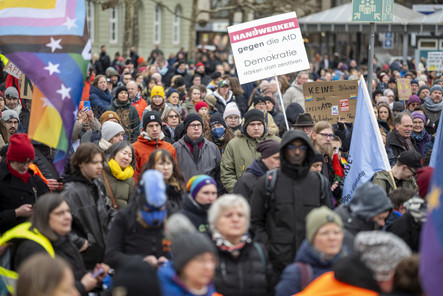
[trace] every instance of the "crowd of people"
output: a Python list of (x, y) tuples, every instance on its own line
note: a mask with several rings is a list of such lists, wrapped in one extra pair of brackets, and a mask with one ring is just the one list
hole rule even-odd
[[(5, 264), (0, 267), (0, 292), (19, 296), (40, 295), (212, 295), (423, 295), (418, 276), (421, 228), (426, 219), (426, 196), (433, 170), (428, 166), (442, 109), (443, 81), (426, 69), (426, 61), (402, 65), (399, 61), (377, 68), (372, 84), (373, 108), (392, 169), (378, 172), (369, 181), (358, 186), (349, 204), (341, 203), (347, 155), (353, 134), (353, 125), (338, 117), (336, 122), (314, 121), (312, 115), (305, 112), (303, 84), (312, 81), (352, 80), (367, 74), (367, 68), (351, 60), (314, 55), (310, 70), (281, 76), (241, 85), (234, 69), (215, 52), (198, 51), (197, 62), (187, 61), (183, 50), (167, 59), (157, 47), (146, 60), (132, 48), (126, 60), (118, 55), (112, 63), (103, 45), (100, 54), (93, 57), (74, 126), (68, 160), (62, 174), (53, 165), (56, 150), (27, 136), (31, 101), (20, 98), (19, 88), (4, 82), (0, 87), (0, 253)], [(412, 96), (406, 101), (399, 101), (396, 78), (410, 78)], [(285, 108), (288, 130), (281, 108)]]

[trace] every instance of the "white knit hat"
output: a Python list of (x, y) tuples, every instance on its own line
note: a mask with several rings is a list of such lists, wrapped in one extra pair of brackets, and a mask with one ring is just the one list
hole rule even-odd
[(223, 114), (223, 119), (225, 119), (229, 116), (231, 115), (235, 115), (239, 117), (241, 117), (241, 114), (236, 103), (232, 102), (227, 104), (225, 110)]
[(123, 127), (119, 124), (111, 121), (107, 121), (103, 123), (101, 130), (102, 138), (109, 142), (112, 138), (121, 132), (125, 132), (124, 131)]

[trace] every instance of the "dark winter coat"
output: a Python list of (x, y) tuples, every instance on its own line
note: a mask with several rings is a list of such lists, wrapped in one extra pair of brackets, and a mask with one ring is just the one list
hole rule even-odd
[[(395, 132), (395, 130), (393, 130), (387, 135), (386, 142), (386, 146), (392, 148), (394, 155), (397, 159), (399, 155), (406, 150), (402, 148), (401, 144), (399, 141)], [(411, 141), (414, 146), (415, 150), (418, 151), (417, 148), (415, 141), (415, 140), (411, 138)]]
[[(305, 133), (301, 131), (291, 131), (286, 133), (282, 140), (280, 149), (281, 169), (277, 169), (277, 178), (274, 193), (269, 203), (265, 188), (265, 176), (261, 176), (251, 198), (251, 224), (256, 240), (265, 244), (269, 251), (275, 274), (280, 274), (286, 266), (293, 262), (297, 250), (305, 238), (305, 216), (313, 209), (323, 205), (331, 206), (330, 192), (329, 188), (321, 188), (321, 175), (310, 171), (310, 167), (315, 155), (315, 151), (310, 141)], [(297, 139), (303, 140), (308, 148), (303, 166), (296, 166), (289, 164), (285, 157), (286, 146), (290, 144)], [(322, 199), (322, 191), (326, 193)], [(325, 184), (329, 183), (325, 180)]]
[(218, 255), (218, 260), (216, 268), (214, 280), (213, 280), (216, 291), (224, 296), (262, 296), (270, 293), (272, 285), (272, 270), (265, 247), (258, 243), (248, 241), (240, 251), (240, 253), (236, 258), (230, 253), (217, 247)]
[(149, 227), (144, 223), (137, 221), (141, 218), (139, 208), (135, 202), (129, 206), (119, 211), (112, 225), (107, 239), (105, 261), (111, 268), (118, 269), (130, 260), (137, 257), (141, 262), (147, 256), (151, 255), (157, 257), (163, 256), (169, 258), (169, 247), (165, 239), (163, 227)]
[(27, 183), (16, 177), (11, 174), (8, 168), (6, 161), (2, 160), (0, 163), (0, 234), (17, 225), (26, 221), (28, 219), (24, 217), (16, 217), (15, 210), (16, 209), (25, 204), (35, 204), (39, 196), (46, 193), (49, 193), (49, 189), (44, 181), (38, 176), (33, 174), (32, 170), (27, 170), (31, 176)]
[(113, 97), (107, 88), (104, 92), (93, 85), (92, 84), (89, 92), (90, 94), (89, 99), (91, 106), (92, 111), (93, 111), (96, 118), (99, 119), (102, 113), (106, 111), (111, 105), (113, 100)]
[(58, 172), (53, 163), (54, 158), (56, 150), (46, 145), (42, 144), (38, 142), (32, 142), (35, 152), (35, 156), (34, 163), (39, 169), (43, 175), (47, 179), (53, 179), (57, 180), (60, 177)]
[(183, 201), (186, 195), (186, 194), (177, 189), (176, 187), (169, 184), (166, 184), (166, 190), (167, 200), (166, 205), (168, 217), (180, 211), (182, 208)]
[(276, 125), (276, 126), (280, 128), (280, 126), (285, 125), (284, 117), (282, 113), (277, 111), (278, 110), (274, 107), (272, 111), (267, 113), (271, 114)]
[(209, 224), (207, 216), (207, 210), (203, 209), (192, 197), (190, 194), (189, 194), (184, 197), (182, 207), (180, 213), (186, 216), (196, 228), (199, 232), (209, 233)]
[(265, 164), (259, 159), (255, 159), (252, 163), (246, 170), (242, 177), (235, 183), (233, 191), (236, 194), (240, 194), (249, 201), (250, 201), (253, 191), (260, 177), (264, 175), (268, 170)]
[(414, 253), (419, 253), (420, 237), (422, 227), (422, 223), (416, 222), (412, 216), (409, 212), (408, 212), (403, 215), (394, 221), (392, 224), (388, 225), (386, 231), (393, 233), (404, 240)]
[(70, 207), (72, 214), (72, 227), (73, 241), (79, 249), (84, 243), (88, 239), (88, 248), (81, 254), (87, 269), (93, 269), (96, 263), (103, 261), (105, 252), (105, 243), (111, 221), (115, 213), (114, 209), (110, 206), (105, 191), (103, 182), (99, 179), (95, 179), (92, 181), (87, 180), (80, 172), (70, 176), (66, 181), (63, 193)]
[(107, 110), (116, 112), (120, 119), (122, 124), (121, 124), (125, 131), (125, 134), (128, 138), (131, 143), (135, 142), (140, 133), (140, 118), (137, 109), (133, 106), (129, 100), (124, 103), (119, 102), (117, 99), (114, 99), (111, 106)]
[(275, 296), (282, 296), (293, 295), (301, 291), (302, 275), (299, 266), (295, 262), (300, 262), (309, 265), (312, 271), (312, 277), (310, 282), (322, 274), (331, 270), (334, 263), (340, 258), (347, 255), (348, 251), (346, 247), (343, 248), (340, 253), (332, 259), (328, 260), (320, 257), (320, 253), (306, 240), (305, 240), (298, 251), (294, 263), (291, 264), (286, 267), (281, 276), (280, 281), (276, 287), (276, 292)]

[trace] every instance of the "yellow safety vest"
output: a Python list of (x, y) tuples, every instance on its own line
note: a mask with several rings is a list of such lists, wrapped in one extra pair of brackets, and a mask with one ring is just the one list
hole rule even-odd
[[(14, 239), (26, 239), (31, 240), (39, 244), (47, 251), (49, 255), (53, 258), (55, 257), (55, 253), (51, 243), (46, 237), (39, 233), (36, 229), (30, 231), (31, 224), (29, 221), (24, 223), (20, 224), (4, 233), (0, 238), (0, 247), (7, 245), (8, 242)], [(9, 292), (13, 294), (15, 290), (15, 287), (18, 276), (17, 272), (8, 269), (4, 267), (0, 266), (0, 277), (4, 282)]]

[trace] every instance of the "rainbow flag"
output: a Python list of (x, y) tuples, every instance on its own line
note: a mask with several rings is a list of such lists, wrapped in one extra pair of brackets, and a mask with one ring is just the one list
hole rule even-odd
[(0, 5), (0, 46), (2, 53), (18, 67), (34, 84), (33, 100), (28, 135), (33, 139), (48, 145), (58, 150), (54, 163), (57, 169), (62, 172), (66, 158), (82, 92), (88, 64), (91, 56), (91, 44), (87, 30), (85, 15), (85, 0), (1, 0)]

